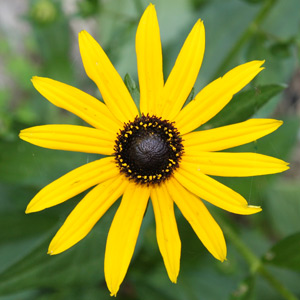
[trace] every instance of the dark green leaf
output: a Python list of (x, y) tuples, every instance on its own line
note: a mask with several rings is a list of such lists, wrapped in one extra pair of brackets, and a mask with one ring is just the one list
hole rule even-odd
[(78, 0), (77, 5), (79, 12), (80, 16), (81, 16), (84, 18), (90, 17), (97, 14), (99, 12), (100, 2), (97, 0), (88, 0), (86, 1), (79, 1)]
[(202, 9), (205, 5), (209, 4), (209, 0), (191, 0), (191, 3), (194, 9), (197, 10)]
[(271, 46), (270, 50), (273, 55), (279, 59), (287, 58), (290, 56), (291, 52), (292, 41), (287, 41), (289, 42), (282, 42), (276, 43)]
[(264, 105), (275, 96), (281, 92), (286, 86), (284, 85), (272, 84), (274, 85), (268, 85), (257, 87), (257, 88), (242, 92), (236, 95), (225, 108), (212, 119), (206, 124), (208, 124), (213, 127), (217, 127), (231, 124), (244, 121), (248, 119), (252, 116)]
[(300, 271), (300, 232), (292, 235), (282, 240), (272, 247), (266, 254), (263, 259), (267, 263), (286, 268), (298, 271)]

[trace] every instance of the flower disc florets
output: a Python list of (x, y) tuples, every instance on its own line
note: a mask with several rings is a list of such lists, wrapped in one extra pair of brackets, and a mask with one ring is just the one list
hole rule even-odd
[(158, 184), (170, 177), (179, 164), (183, 151), (182, 140), (178, 131), (171, 122), (164, 120), (155, 116), (143, 115), (140, 117), (136, 117), (133, 122), (124, 123), (124, 127), (117, 136), (115, 147), (115, 158), (120, 171), (128, 177), (138, 183), (145, 184)]

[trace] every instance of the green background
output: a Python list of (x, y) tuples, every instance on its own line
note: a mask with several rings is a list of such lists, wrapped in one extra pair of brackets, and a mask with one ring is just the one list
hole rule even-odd
[[(209, 205), (210, 211), (223, 228), (228, 247), (227, 262), (221, 263), (214, 259), (202, 245), (180, 213), (176, 212), (182, 244), (181, 270), (176, 286), (169, 281), (156, 243), (154, 217), (150, 204), (147, 211), (130, 268), (118, 294), (118, 299), (171, 299), (176, 300), (245, 299), (297, 299), (300, 295), (300, 205), (299, 168), (300, 162), (298, 141), (300, 86), (299, 60), (300, 34), (300, 0), (161, 0), (154, 1), (159, 19), (163, 49), (165, 79), (169, 73), (184, 40), (197, 19), (203, 19), (206, 30), (206, 50), (202, 67), (194, 88), (195, 94), (208, 83), (237, 65), (255, 59), (265, 59), (265, 70), (237, 95), (227, 107), (207, 124), (206, 128), (235, 123), (254, 117), (270, 117), (284, 120), (284, 125), (274, 133), (258, 141), (233, 150), (256, 152), (271, 155), (291, 162), (291, 169), (284, 174), (245, 178), (217, 178), (242, 194), (250, 203), (262, 206), (263, 212), (252, 216), (240, 216), (224, 212)], [(44, 186), (69, 171), (85, 163), (97, 159), (96, 155), (58, 151), (39, 148), (19, 140), (18, 133), (21, 129), (40, 124), (85, 124), (80, 119), (52, 105), (34, 90), (29, 78), (35, 75), (52, 78), (77, 87), (97, 97), (101, 97), (94, 84), (88, 79), (82, 66), (77, 41), (78, 31), (85, 29), (98, 40), (123, 78), (127, 73), (126, 82), (135, 96), (139, 91), (132, 87), (132, 80), (137, 82), (136, 60), (134, 44), (138, 21), (149, 2), (142, 0), (63, 1), (47, 0), (13, 0), (0, 2), (0, 300), (31, 299), (111, 299), (104, 280), (103, 264), (106, 236), (118, 203), (111, 208), (86, 238), (65, 253), (51, 257), (46, 254), (50, 240), (83, 195), (40, 213), (25, 215), (24, 211), (31, 198)]]

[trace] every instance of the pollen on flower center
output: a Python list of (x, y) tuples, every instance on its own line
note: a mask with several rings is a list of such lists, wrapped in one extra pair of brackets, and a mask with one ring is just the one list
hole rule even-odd
[(157, 184), (165, 180), (171, 176), (173, 172), (179, 165), (183, 150), (182, 140), (178, 131), (171, 122), (164, 120), (155, 116), (143, 115), (140, 117), (136, 117), (134, 121), (126, 123), (118, 135), (115, 145), (115, 160), (121, 172), (131, 179), (138, 183), (145, 184)]

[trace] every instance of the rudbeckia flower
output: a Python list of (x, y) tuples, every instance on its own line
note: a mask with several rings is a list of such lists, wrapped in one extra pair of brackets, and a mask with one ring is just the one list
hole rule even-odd
[(107, 285), (112, 295), (116, 295), (128, 269), (134, 251), (143, 217), (150, 198), (155, 216), (157, 241), (170, 281), (176, 282), (180, 267), (181, 244), (174, 213), (174, 202), (203, 244), (216, 259), (224, 261), (226, 257), (226, 245), (222, 231), (205, 206), (202, 199), (222, 209), (237, 214), (253, 214), (261, 211), (261, 207), (249, 205), (242, 196), (209, 176), (241, 177), (277, 173), (288, 169), (287, 163), (276, 158), (254, 153), (218, 152), (254, 141), (276, 130), (283, 122), (271, 119), (251, 119), (237, 124), (206, 130), (193, 131), (213, 117), (246, 85), (262, 70), (263, 61), (252, 61), (236, 67), (201, 90), (190, 103), (184, 106), (198, 75), (204, 54), (205, 36), (203, 23), (198, 20), (189, 34), (166, 81), (163, 76), (162, 53), (158, 21), (154, 6), (150, 4), (140, 20), (136, 35), (136, 48), (140, 95), (140, 106), (138, 110), (126, 86), (99, 44), (85, 31), (79, 32), (79, 47), (86, 73), (97, 85), (103, 98), (104, 103), (78, 89), (48, 78), (34, 77), (32, 81), (35, 88), (52, 103), (77, 115), (93, 127), (69, 125), (48, 125), (32, 127), (21, 131), (20, 138), (35, 145), (46, 148), (99, 154), (107, 156), (75, 169), (43, 188), (28, 205), (26, 213), (36, 212), (63, 202), (88, 189), (92, 188), (73, 210), (50, 243), (49, 254), (53, 255), (65, 251), (84, 238), (102, 216), (118, 198), (122, 198), (110, 228), (106, 245), (104, 269)]

